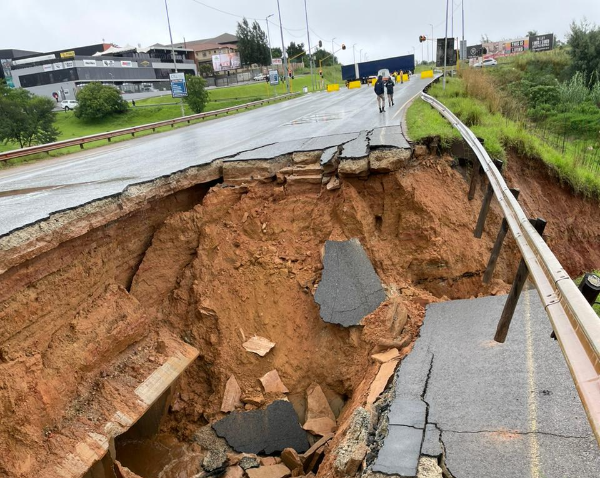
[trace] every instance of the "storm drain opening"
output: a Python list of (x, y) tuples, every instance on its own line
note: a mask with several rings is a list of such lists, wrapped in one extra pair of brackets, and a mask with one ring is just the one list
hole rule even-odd
[[(8, 404), (16, 420), (0, 427), (0, 441), (11, 445), (13, 459), (0, 463), (0, 475), (27, 477), (44, 460), (47, 470), (38, 476), (157, 478), (203, 477), (378, 476), (371, 467), (388, 432), (387, 419), (398, 365), (409, 354), (418, 335), (427, 304), (445, 300), (507, 293), (517, 262), (516, 245), (507, 240), (490, 285), (480, 282), (501, 217), (493, 205), (483, 239), (474, 239), (472, 231), (479, 212), (479, 202), (467, 200), (468, 185), (453, 158), (422, 155), (409, 159), (390, 150), (347, 161), (334, 147), (323, 164), (321, 151), (296, 153), (270, 161), (248, 161), (222, 166), (223, 182), (189, 195), (183, 190), (61, 245), (4, 276), (0, 318), (12, 327), (0, 340), (0, 400)], [(29, 420), (32, 428), (18, 427)]]

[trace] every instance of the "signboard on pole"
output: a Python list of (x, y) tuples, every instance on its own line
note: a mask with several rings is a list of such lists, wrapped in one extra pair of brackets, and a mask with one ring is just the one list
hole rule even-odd
[(272, 63), (272, 65), (282, 65), (283, 63), (283, 62), (282, 58), (273, 58)]
[(538, 35), (529, 37), (529, 49), (534, 52), (548, 51), (553, 49), (554, 43), (554, 34), (545, 34), (543, 35)]
[(474, 59), (479, 57), (482, 56), (482, 48), (483, 48), (482, 44), (478, 44), (476, 45), (472, 45), (467, 47), (467, 58), (470, 59)]
[(454, 38), (447, 38), (447, 47), (445, 47), (443, 38), (439, 38), (441, 39), (437, 39), (436, 64), (437, 67), (444, 67), (444, 52), (446, 49), (446, 66), (455, 66), (457, 61), (456, 54), (454, 47)]
[(177, 73), (172, 73), (168, 76), (170, 76), (170, 82), (172, 94), (172, 98), (179, 98), (188, 96), (185, 80), (185, 73)]
[(269, 70), (269, 81), (270, 85), (275, 86), (277, 86), (279, 83), (279, 75), (277, 70)]

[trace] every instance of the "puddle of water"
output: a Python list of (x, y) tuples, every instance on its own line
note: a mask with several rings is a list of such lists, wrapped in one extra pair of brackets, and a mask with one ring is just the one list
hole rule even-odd
[(175, 437), (168, 435), (160, 435), (152, 439), (142, 440), (129, 440), (117, 441), (116, 457), (119, 462), (143, 478), (191, 478), (200, 473), (202, 460), (205, 455), (197, 445), (179, 442)]

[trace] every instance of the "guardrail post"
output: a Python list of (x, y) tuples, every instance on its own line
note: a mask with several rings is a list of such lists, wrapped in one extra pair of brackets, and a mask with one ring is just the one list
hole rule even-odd
[[(510, 291), (497, 327), (496, 333), (494, 337), (495, 342), (504, 343), (513, 317), (516, 306), (524, 285), (529, 273), (525, 260), (521, 259), (517, 272)], [(530, 221), (538, 233), (542, 235), (546, 225), (546, 221), (544, 219), (538, 218)]]
[[(468, 196), (468, 200), (470, 201), (474, 199), (475, 194), (481, 169), (481, 165), (477, 157), (475, 155), (475, 160), (472, 160), (473, 166), (472, 170), (472, 174)], [(485, 140), (482, 138), (477, 138), (480, 143), (484, 145)]]
[[(483, 283), (488, 285), (491, 281), (495, 268), (504, 240), (509, 228), (508, 223), (504, 217), (503, 219), (497, 237), (492, 250), (490, 256), (486, 270), (483, 277)], [(516, 188), (514, 189), (510, 189), (510, 191), (517, 200), (518, 198), (520, 190)]]
[[(493, 188), (490, 182), (485, 193), (480, 212), (474, 234), (475, 238), (481, 238), (492, 198), (494, 194)], [(503, 162), (499, 160), (493, 160), (500, 173), (502, 170)]]
[(84, 148), (84, 147), (83, 143), (79, 143), (81, 144), (79, 145), (81, 150), (85, 149)]

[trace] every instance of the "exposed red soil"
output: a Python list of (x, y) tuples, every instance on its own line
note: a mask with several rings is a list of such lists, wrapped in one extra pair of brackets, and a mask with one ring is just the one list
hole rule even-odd
[[(319, 383), (327, 395), (348, 402), (337, 422), (342, 432), (354, 408), (364, 403), (377, 368), (369, 356), (397, 344), (403, 356), (408, 353), (421, 324), (427, 302), (507, 292), (518, 262), (515, 243), (508, 239), (499, 261), (493, 283), (485, 288), (480, 282), (500, 221), (498, 207), (493, 206), (481, 241), (471, 235), (479, 213), (481, 190), (475, 201), (467, 201), (467, 184), (448, 158), (430, 157), (396, 173), (344, 180), (340, 190), (329, 192), (314, 184), (277, 185), (272, 183), (235, 187), (214, 186), (203, 198), (202, 192), (175, 195), (83, 236), (12, 269), (0, 277), (0, 400), (3, 418), (0, 425), (0, 476), (29, 477), (43, 466), (50, 470), (67, 451), (76, 427), (91, 427), (114, 412), (109, 391), (141, 379), (163, 359), (161, 343), (170, 341), (171, 334), (200, 349), (200, 356), (184, 374), (162, 430), (186, 442), (200, 426), (221, 417), (220, 407), (226, 382), (233, 373), (245, 395), (259, 395), (262, 390), (258, 378), (275, 368), (292, 396), (301, 396), (312, 382)], [(389, 299), (357, 328), (347, 329), (322, 322), (313, 294), (320, 279), (324, 241), (359, 238), (384, 285)], [(570, 272), (600, 266), (599, 252), (592, 249), (600, 228), (592, 224), (594, 205), (579, 198), (567, 198), (567, 192), (516, 159), (509, 164), (508, 181), (519, 186), (525, 208), (548, 219), (549, 243)], [(243, 350), (242, 343), (255, 334), (277, 343), (274, 349), (262, 358)], [(409, 319), (403, 331), (391, 334), (390, 307), (394, 300), (407, 310)], [(331, 476), (331, 457), (326, 457), (318, 476)], [(561, 226), (569, 232), (565, 238), (560, 234)], [(544, 191), (553, 191), (546, 202)], [(580, 212), (573, 221), (571, 211)]]

